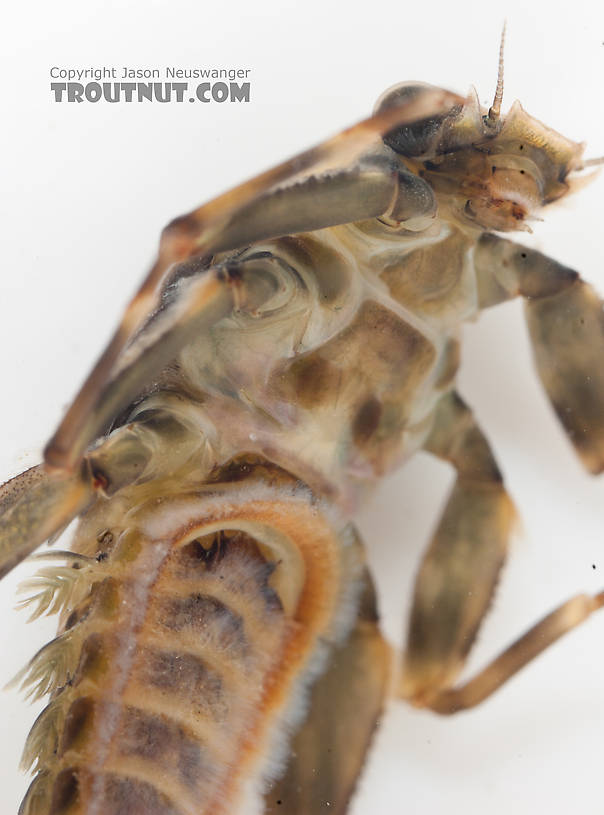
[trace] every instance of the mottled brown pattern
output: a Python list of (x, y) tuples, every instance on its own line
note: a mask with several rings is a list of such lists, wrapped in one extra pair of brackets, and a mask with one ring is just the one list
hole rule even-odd
[(79, 782), (77, 768), (71, 767), (60, 772), (55, 781), (50, 808), (49, 815), (69, 815), (74, 812), (79, 802)]
[(140, 657), (139, 679), (144, 684), (172, 694), (177, 697), (180, 703), (194, 710), (200, 707), (215, 718), (220, 718), (219, 713), (223, 696), (223, 682), (219, 673), (211, 668), (199, 657), (179, 651), (169, 652), (152, 651), (145, 648)]
[(287, 260), (293, 269), (312, 268), (314, 281), (318, 286), (318, 293), (321, 303), (332, 308), (338, 308), (350, 295), (350, 283), (353, 272), (341, 253), (333, 249), (311, 233), (307, 233), (302, 235), (290, 236), (271, 241), (271, 246), (277, 254)]
[(93, 593), (79, 606), (71, 612), (65, 620), (64, 629), (66, 631), (85, 619), (90, 612), (93, 601)]
[(108, 774), (105, 778), (105, 792), (102, 811), (103, 815), (182, 815), (182, 811), (170, 800), (153, 786), (137, 779)]
[(95, 598), (93, 613), (106, 620), (111, 620), (116, 618), (119, 613), (122, 590), (118, 581), (113, 578), (106, 578), (96, 587)]
[(95, 632), (89, 635), (85, 640), (82, 647), (79, 663), (74, 679), (74, 685), (78, 684), (85, 678), (98, 683), (107, 675), (110, 669), (110, 664), (109, 655), (106, 642), (101, 634)]
[(332, 398), (334, 384), (338, 382), (340, 377), (340, 372), (338, 368), (322, 356), (317, 354), (311, 354), (300, 358), (288, 365), (287, 377), (297, 404), (310, 409)]
[(117, 739), (119, 753), (124, 756), (136, 756), (155, 765), (158, 772), (176, 774), (188, 787), (200, 787), (206, 779), (208, 771), (203, 754), (203, 745), (180, 725), (161, 716), (127, 706), (122, 712), (119, 733)]
[(387, 285), (392, 296), (396, 301), (409, 308), (416, 314), (436, 317), (440, 322), (450, 313), (458, 318), (465, 316), (468, 306), (468, 298), (467, 281), (463, 277), (464, 257), (474, 242), (461, 231), (456, 229), (452, 235), (431, 245), (414, 250), (392, 263), (386, 265), (381, 273), (381, 277)]
[(377, 429), (382, 415), (382, 405), (380, 401), (371, 395), (367, 400), (362, 403), (353, 421), (352, 428), (352, 435), (355, 442), (358, 446), (362, 446), (370, 439)]
[(328, 407), (345, 417), (347, 404), (350, 417), (358, 401), (359, 391), (374, 392), (376, 400), (382, 394), (397, 403), (401, 418), (413, 403), (414, 392), (429, 373), (436, 357), (435, 349), (428, 339), (389, 309), (378, 303), (370, 300), (363, 303), (352, 323), (339, 334), (319, 349), (285, 365), (273, 378), (273, 387), (282, 397), (305, 406), (305, 397), (301, 399), (301, 391), (307, 394), (314, 410)]
[(95, 704), (94, 700), (90, 697), (79, 697), (71, 705), (67, 714), (62, 735), (60, 750), (61, 755), (65, 754), (68, 750), (81, 748), (84, 742), (92, 732), (94, 722)]
[(165, 628), (177, 631), (188, 629), (210, 636), (217, 641), (220, 647), (239, 654), (243, 653), (249, 648), (244, 628), (244, 623), (241, 617), (214, 597), (196, 593), (183, 598), (167, 599), (161, 602), (159, 612), (162, 624)]
[(604, 373), (602, 348), (604, 344), (604, 313), (601, 300), (591, 286), (578, 280), (557, 294), (530, 300), (526, 309), (528, 326), (534, 346), (536, 363), (540, 378), (561, 422), (587, 469), (595, 474), (604, 470)]
[[(25, 802), (40, 810), (30, 815), (179, 815), (231, 815), (241, 788), (267, 756), (274, 731), (318, 649), (342, 636), (315, 686), (307, 722), (300, 727), (277, 805), (307, 815), (327, 803), (344, 814), (380, 710), (386, 683), (386, 649), (377, 629), (375, 603), (366, 594), (351, 632), (336, 631), (361, 565), (339, 534), (363, 492), (420, 446), (455, 465), (458, 478), (417, 579), (402, 695), (438, 711), (459, 672), (489, 603), (505, 555), (514, 513), (488, 442), (463, 404), (452, 396), (458, 360), (459, 325), (484, 306), (520, 294), (528, 298), (529, 325), (541, 378), (567, 433), (591, 470), (604, 467), (603, 303), (570, 270), (494, 236), (494, 232), (521, 229), (543, 204), (565, 195), (568, 176), (581, 166), (582, 147), (550, 131), (517, 106), (500, 118), (501, 75), (496, 100), (487, 115), (472, 94), (466, 100), (429, 86), (396, 88), (382, 98), (375, 116), (169, 224), (163, 234), (158, 257), (111, 341), (45, 451), (48, 468), (22, 475), (0, 490), (0, 575), (76, 516), (85, 513), (75, 544), (90, 577), (90, 596), (65, 593), (64, 635), (33, 660), (30, 673), (53, 698), (30, 747), (40, 773)], [(258, 530), (259, 542), (235, 528), (245, 499), (242, 493), (251, 485), (247, 527)], [(532, 648), (546, 630), (537, 625)], [(514, 671), (498, 670), (502, 681)]]
[(265, 482), (276, 487), (287, 485), (294, 486), (300, 483), (298, 479), (273, 462), (257, 455), (245, 453), (228, 460), (227, 462), (215, 468), (208, 478), (209, 483), (240, 482), (252, 476), (260, 478)]
[[(218, 569), (227, 570), (229, 559), (235, 551), (237, 560), (244, 555), (248, 561), (247, 578), (253, 580), (256, 589), (260, 590), (267, 612), (281, 611), (281, 603), (279, 597), (269, 584), (269, 580), (277, 564), (266, 561), (261, 554), (255, 541), (247, 534), (239, 530), (221, 530), (219, 532), (197, 539), (175, 549), (170, 558), (168, 566), (169, 572), (182, 581), (190, 583), (214, 572)], [(275, 475), (269, 467), (269, 479), (275, 478), (282, 482), (277, 467)], [(260, 473), (264, 474), (264, 467), (260, 467)], [(244, 469), (250, 471), (247, 465), (242, 465)], [(253, 471), (257, 474), (258, 470), (254, 465)]]

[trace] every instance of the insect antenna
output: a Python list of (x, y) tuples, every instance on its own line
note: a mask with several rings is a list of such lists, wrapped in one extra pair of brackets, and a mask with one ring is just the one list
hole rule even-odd
[(506, 21), (504, 21), (501, 37), (499, 53), (498, 74), (496, 89), (492, 106), (490, 107), (486, 121), (489, 126), (496, 127), (499, 121), (501, 106), (503, 98), (504, 82), (504, 51), (506, 28)]
[(604, 164), (604, 156), (588, 159), (583, 161), (578, 169), (581, 170), (587, 168)]

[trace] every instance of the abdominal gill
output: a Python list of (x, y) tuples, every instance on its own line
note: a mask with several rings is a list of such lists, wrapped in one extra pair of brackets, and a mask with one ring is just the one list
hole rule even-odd
[(324, 518), (312, 508), (307, 492), (267, 490), (265, 502), (250, 494), (249, 487), (228, 485), (228, 499), (216, 491), (151, 502), (133, 517), (132, 526), (103, 538), (111, 543), (92, 557), (65, 552), (63, 564), (43, 569), (32, 601), (35, 614), (62, 610), (62, 633), (36, 655), (17, 679), (35, 697), (51, 692), (51, 701), (33, 726), (22, 761), (37, 771), (19, 815), (215, 815), (233, 812), (252, 779), (259, 790), (279, 762), (279, 731), (303, 689), (322, 640), (332, 635), (339, 597), (340, 570), (337, 538)]

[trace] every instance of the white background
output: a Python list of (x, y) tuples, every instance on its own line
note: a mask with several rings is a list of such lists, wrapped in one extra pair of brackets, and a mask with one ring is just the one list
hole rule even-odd
[[(123, 306), (151, 260), (161, 227), (172, 217), (367, 115), (383, 89), (403, 79), (420, 79), (464, 93), (472, 82), (487, 105), (495, 87), (499, 33), (504, 16), (508, 21), (504, 110), (518, 97), (529, 112), (571, 138), (588, 142), (587, 155), (603, 154), (604, 13), (590, 3), (507, 2), (355, 3), (232, 0), (228, 5), (176, 2), (44, 2), (36, 1), (5, 11), (1, 49), (3, 90), (0, 307), (1, 414), (0, 481), (39, 461), (42, 447), (113, 328)], [(550, 651), (479, 709), (447, 721), (393, 702), (378, 738), (353, 808), (354, 815), (477, 813), (600, 813), (604, 806), (601, 745), (604, 722), (604, 613)], [(550, 608), (574, 593), (604, 587), (604, 480), (585, 477), (533, 377), (520, 303), (492, 310), (467, 329), (461, 388), (492, 440), (524, 523), (470, 665), (476, 668)], [(412, 576), (452, 475), (444, 466), (420, 457), (384, 484), (359, 520), (379, 583), (385, 631), (399, 647)], [(252, 101), (248, 104), (57, 104), (51, 100), (48, 70), (52, 67), (122, 66), (251, 67)], [(604, 293), (602, 206), (604, 176), (574, 198), (550, 211), (525, 241), (578, 269)], [(35, 713), (13, 691), (0, 693), (0, 813), (14, 814), (27, 782), (16, 770), (20, 750)], [(25, 615), (14, 614), (15, 586), (28, 569), (24, 565), (1, 584), (0, 682), (10, 678), (51, 634), (54, 623), (25, 626)]]

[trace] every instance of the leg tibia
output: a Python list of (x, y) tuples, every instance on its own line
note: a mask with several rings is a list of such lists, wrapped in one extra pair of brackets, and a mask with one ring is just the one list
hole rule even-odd
[(595, 611), (604, 606), (604, 592), (595, 596), (579, 595), (571, 599), (549, 614), (517, 640), (488, 665), (476, 676), (463, 685), (456, 688), (442, 690), (423, 701), (423, 705), (440, 714), (451, 714), (476, 706), (489, 696), (527, 664), (561, 637), (582, 623)]

